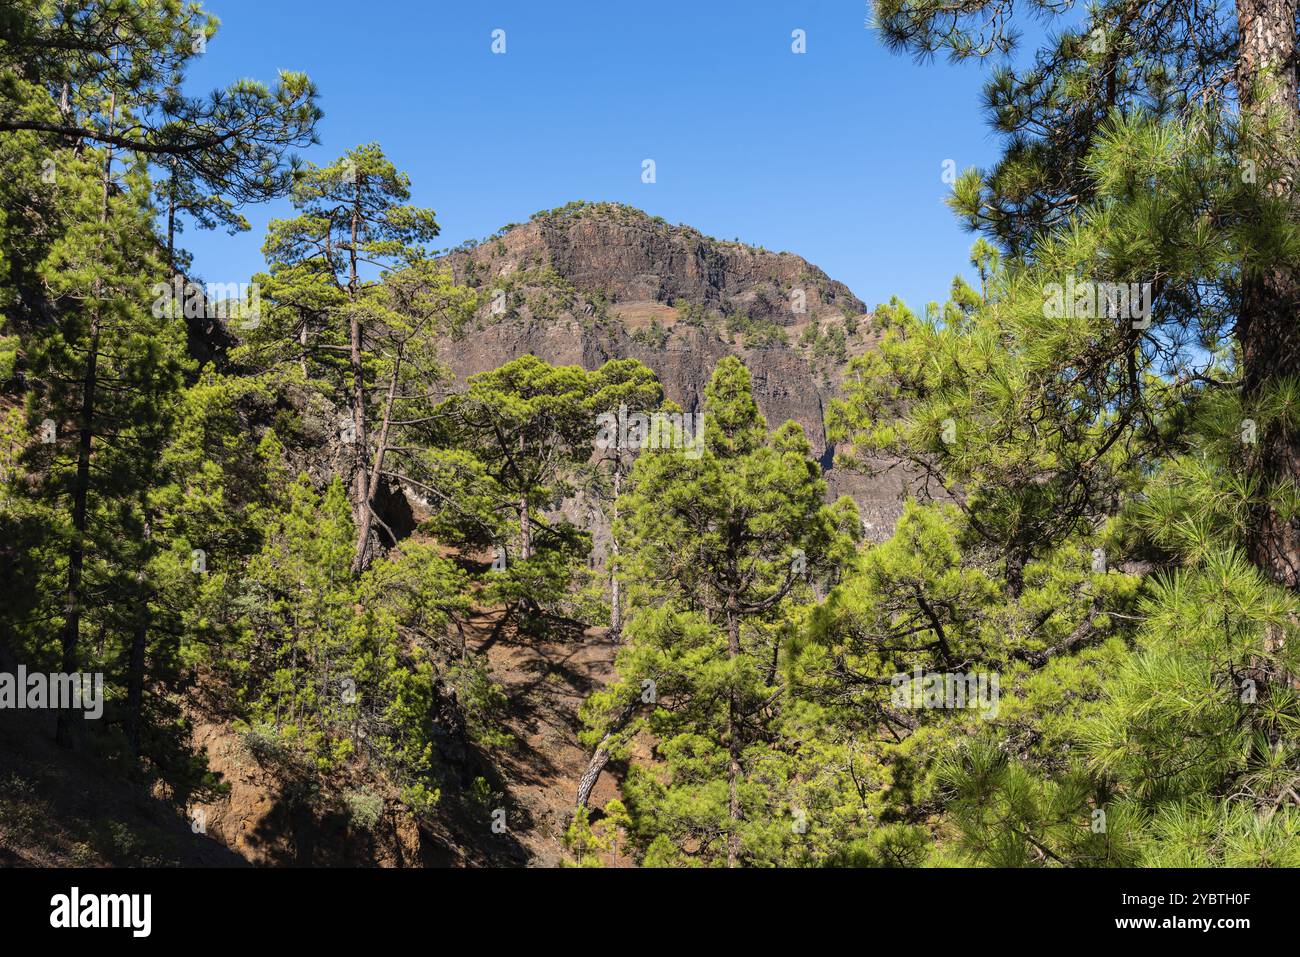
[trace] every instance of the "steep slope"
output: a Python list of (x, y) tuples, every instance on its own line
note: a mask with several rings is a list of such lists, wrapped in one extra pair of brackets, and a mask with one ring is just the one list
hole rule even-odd
[[(526, 635), (509, 626), (499, 629), (501, 609), (481, 613), (470, 627), (471, 648), (485, 657), (508, 702), (503, 726), (513, 740), (511, 745), (493, 752), (503, 784), (502, 801), (509, 830), (527, 854), (529, 866), (558, 866), (570, 856), (562, 843), (572, 814), (577, 784), (591, 757), (577, 739), (582, 726), (578, 710), (592, 693), (614, 679), (618, 644), (604, 628), (551, 629), (543, 635)], [(613, 775), (603, 773), (592, 798), (597, 806), (620, 795)]]
[[(439, 760), (449, 771), (442, 803), (432, 819), (419, 826), (407, 813), (396, 790), (364, 766), (336, 776), (327, 795), (308, 788), (310, 778), (262, 744), (219, 706), (192, 704), (193, 744), (227, 785), (225, 793), (189, 808), (203, 815), (205, 833), (196, 833), (176, 810), (47, 743), (49, 736), (0, 725), (0, 860), (15, 863), (469, 866), (558, 864), (576, 786), (589, 756), (577, 740), (579, 706), (591, 692), (611, 679), (617, 645), (600, 629), (535, 637), (495, 627), (499, 609), (483, 611), (469, 645), (486, 658), (509, 703), (503, 720), (513, 743), (482, 754), (457, 738)], [(445, 358), (459, 381), (530, 352), (552, 363), (597, 367), (611, 358), (635, 357), (657, 372), (669, 397), (689, 411), (698, 411), (714, 367), (724, 355), (739, 355), (750, 368), (759, 405), (773, 427), (789, 418), (801, 424), (827, 470), (832, 494), (853, 494), (875, 538), (888, 533), (899, 510), (900, 480), (838, 474), (822, 420), (849, 357), (874, 347), (876, 336), (863, 304), (848, 289), (799, 256), (720, 241), (623, 206), (572, 204), (445, 255), (458, 280), (479, 288), (485, 302), (472, 327), (446, 349)], [(251, 424), (289, 408), (296, 426), (285, 447), (293, 466), (323, 483), (344, 467), (332, 423), (337, 413), (318, 397), (291, 392), (275, 397), (275, 407), (242, 409)], [(380, 513), (401, 538), (417, 525), (418, 501), (385, 487)], [(101, 833), (94, 824), (100, 804), (120, 808), (113, 817), (130, 825)], [(349, 795), (371, 801), (373, 821), (359, 828), (347, 803)], [(618, 795), (616, 776), (607, 770), (596, 785), (595, 804)], [(508, 811), (508, 832), (492, 832), (486, 815), (499, 804)], [(225, 352), (207, 330), (199, 330), (200, 343), (218, 358)], [(455, 729), (454, 706), (438, 720)], [(477, 798), (479, 779), (487, 780), (489, 797)]]

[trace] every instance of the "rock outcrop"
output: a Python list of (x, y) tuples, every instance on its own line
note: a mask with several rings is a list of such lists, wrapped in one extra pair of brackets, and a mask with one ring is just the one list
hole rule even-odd
[[(668, 397), (689, 412), (699, 410), (716, 362), (726, 355), (739, 355), (752, 373), (756, 399), (771, 427), (790, 419), (801, 425), (822, 465), (830, 472), (834, 451), (825, 433), (824, 415), (848, 359), (875, 346), (876, 338), (866, 306), (845, 286), (799, 256), (711, 238), (690, 227), (676, 226), (624, 205), (575, 203), (535, 215), (527, 224), (508, 226), (484, 242), (467, 244), (443, 257), (458, 281), (477, 287), (484, 301), (475, 325), (445, 350), (445, 358), (459, 382), (530, 352), (552, 364), (576, 364), (592, 370), (611, 358), (635, 357), (657, 373)], [(851, 495), (858, 501), (872, 537), (886, 536), (898, 514), (903, 478), (830, 474), (832, 491)]]

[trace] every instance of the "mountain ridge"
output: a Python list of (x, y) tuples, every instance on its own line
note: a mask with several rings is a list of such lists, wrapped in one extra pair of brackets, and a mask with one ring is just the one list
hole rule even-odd
[(457, 281), (478, 289), (482, 303), (472, 327), (444, 349), (444, 359), (459, 383), (531, 352), (548, 363), (593, 369), (613, 358), (636, 358), (656, 372), (668, 397), (689, 412), (701, 410), (705, 388), (719, 359), (738, 355), (750, 370), (756, 401), (771, 427), (791, 419), (802, 427), (827, 476), (833, 494), (850, 494), (858, 503), (872, 536), (889, 530), (900, 513), (904, 479), (850, 474), (833, 468), (834, 447), (826, 435), (825, 414), (850, 358), (875, 348), (879, 337), (867, 307), (850, 289), (801, 256), (713, 238), (690, 226), (674, 225), (626, 204), (576, 202), (534, 214), (526, 223), (510, 224), (484, 240), (463, 244), (439, 257)]

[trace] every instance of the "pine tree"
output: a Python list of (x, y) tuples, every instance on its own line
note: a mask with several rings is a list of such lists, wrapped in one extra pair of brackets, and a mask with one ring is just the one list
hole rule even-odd
[[(1210, 386), (1207, 361), (1230, 335), (1238, 346), (1239, 390), (1251, 403), (1267, 406), (1294, 389), (1293, 316), (1300, 305), (1300, 225), (1293, 186), (1300, 166), (1300, 108), (1297, 104), (1295, 5), (1287, 0), (1251, 0), (1237, 4), (1235, 23), (1227, 10), (1116, 2), (1096, 4), (1081, 24), (1062, 28), (1026, 69), (998, 68), (985, 90), (996, 128), (1007, 140), (1003, 158), (987, 175), (970, 169), (957, 183), (951, 203), (969, 226), (995, 236), (1007, 250), (1039, 266), (1037, 284), (1082, 279), (1149, 285), (1152, 309), (1138, 322), (1071, 332), (1057, 360), (1083, 366), (1075, 380), (1110, 396), (1120, 411), (1113, 433), (1127, 433), (1155, 417), (1147, 408), (1146, 370), (1196, 386)], [(1013, 24), (996, 3), (980, 2), (953, 13), (933, 0), (878, 0), (875, 12), (888, 45), (924, 56), (943, 50), (959, 61), (1013, 48)], [(1257, 486), (1249, 548), (1252, 559), (1278, 582), (1294, 586), (1300, 561), (1288, 503), (1296, 487), (1292, 429), (1275, 418), (1265, 425), (1244, 466)], [(1098, 318), (1070, 309), (1069, 320)]]
[[(1242, 860), (1221, 850), (1239, 845), (1266, 861), (1288, 860), (1294, 851), (1272, 809), (1295, 765), (1289, 744), (1296, 709), (1287, 676), (1295, 671), (1285, 637), (1293, 628), (1292, 597), (1241, 561), (1251, 529), (1253, 488), (1235, 467), (1245, 458), (1243, 423), (1255, 424), (1239, 393), (1167, 379), (1150, 363), (1138, 368), (1121, 353), (1096, 350), (1086, 367), (1076, 357), (1080, 343), (1104, 343), (1115, 318), (1104, 314), (1057, 316), (1043, 310), (1045, 279), (1063, 264), (1088, 260), (1108, 220), (1101, 219), (1059, 239), (1040, 241), (1037, 262), (1004, 261), (978, 302), (959, 288), (942, 316), (921, 320), (896, 303), (876, 314), (886, 333), (880, 351), (855, 363), (847, 401), (835, 411), (832, 433), (859, 455), (881, 451), (903, 456), (938, 483), (960, 518), (947, 560), (904, 538), (915, 519), (904, 518), (893, 541), (868, 555), (864, 571), (897, 549), (927, 569), (970, 566), (984, 580), (980, 612), (940, 579), (872, 583), (852, 578), (832, 600), (816, 634), (851, 652), (844, 665), (875, 685), (904, 662), (857, 659), (852, 636), (908, 632), (906, 595), (943, 612), (919, 627), (952, 642), (968, 623), (999, 622), (993, 633), (1013, 640), (969, 648), (956, 657), (999, 675), (1004, 693), (1016, 688), (1016, 720), (1001, 715), (963, 751), (961, 721), (879, 713), (875, 720), (903, 739), (881, 762), (903, 804), (892, 813), (908, 821), (907, 807), (932, 800), (944, 805), (959, 838), (934, 853), (993, 865), (1101, 865)], [(1140, 608), (1132, 607), (1134, 581), (1115, 568), (1133, 557), (1159, 570)], [(1115, 190), (1117, 211), (1132, 199), (1115, 181), (1122, 159), (1105, 155), (1100, 196)], [(1232, 355), (1217, 351), (1202, 374), (1211, 385), (1231, 375)], [(1105, 637), (1116, 627), (1138, 646), (1134, 655)], [(1012, 758), (1005, 749), (1007, 739), (1039, 742)], [(1141, 410), (1123, 404), (1140, 381)], [(832, 695), (843, 678), (828, 673)], [(1171, 767), (1196, 768), (1171, 778)]]
[[(0, 134), (29, 131), (41, 134), (43, 142), (61, 147), (82, 143), (176, 164), (173, 170), (186, 184), (201, 185), (214, 200), (224, 196), (237, 204), (282, 194), (287, 186), (289, 150), (314, 143), (314, 127), (320, 116), (315, 89), (303, 73), (282, 72), (274, 89), (246, 78), (202, 98), (184, 93), (185, 71), (216, 34), (218, 22), (198, 4), (169, 0), (78, 0), (69, 4), (43, 0), (16, 0), (0, 23), (0, 99), (7, 107), (0, 119)], [(132, 122), (120, 123), (104, 113), (102, 101), (115, 92), (120, 96), (118, 107)]]
[[(444, 421), (439, 445), (470, 455), (466, 491), (474, 504), (459, 509), (475, 517), (476, 525), (493, 535), (489, 542), (496, 551), (492, 593), (504, 604), (530, 613), (558, 600), (569, 586), (575, 563), (590, 550), (589, 536), (564, 519), (553, 521), (546, 516), (577, 490), (597, 449), (601, 415), (622, 401), (642, 406), (659, 389), (648, 369), (633, 360), (615, 360), (590, 373), (577, 366), (554, 367), (529, 354), (489, 372), (470, 377), (464, 390), (446, 400), (435, 412)], [(517, 544), (515, 558), (510, 557), (503, 538), (512, 532)]]
[[(378, 144), (361, 145), (327, 167), (310, 166), (296, 178), (292, 198), (298, 217), (272, 221), (264, 247), (270, 266), (265, 292), (279, 307), (283, 321), (258, 339), (275, 348), (286, 334), (297, 338), (304, 367), (308, 356), (333, 354), (341, 359), (340, 377), (329, 380), (344, 387), (349, 421), (345, 436), (352, 453), (347, 478), (358, 537), (355, 568), (359, 573), (367, 559), (374, 498), (386, 449), (376, 454), (371, 442), (371, 391), (376, 371), (374, 367), (376, 326), (388, 333), (388, 389), (396, 401), (399, 381), (412, 369), (402, 361), (412, 337), (432, 334), (425, 324), (439, 306), (425, 303), (423, 320), (383, 309), (382, 278), (374, 272), (418, 265), (424, 258), (423, 244), (439, 234), (433, 211), (409, 205), (410, 181), (384, 155)], [(421, 362), (427, 367), (433, 356), (428, 346), (416, 341), (414, 348), (426, 357)], [(441, 305), (452, 312), (464, 308), (463, 295)], [(384, 399), (384, 408), (390, 416), (395, 404)]]
[[(1297, 220), (1294, 196), (1297, 142), (1294, 5), (1252, 1), (1228, 11), (1103, 2), (1050, 38), (1030, 67), (996, 69), (985, 94), (1007, 149), (994, 169), (963, 174), (950, 201), (969, 226), (994, 238), (1005, 254), (977, 307), (922, 323), (898, 308), (887, 313), (893, 343), (857, 370), (841, 433), (866, 449), (893, 449), (954, 492), (973, 535), (1006, 549), (1017, 600), (1021, 567), (1109, 527), (1102, 564), (1132, 556), (1154, 567), (1133, 656), (1121, 655), (1098, 705), (1063, 725), (1071, 761), (1016, 760), (986, 749), (946, 761), (940, 788), (959, 826), (963, 851), (988, 863), (1224, 863), (1234, 846), (1276, 861), (1291, 854), (1272, 789), (1295, 766), (1289, 751), (1291, 595), (1266, 583), (1294, 587), (1294, 347), (1289, 345), (1297, 303)], [(943, 49), (958, 60), (1011, 49), (1013, 22), (991, 2), (951, 12), (928, 0), (880, 0), (876, 15), (889, 45), (925, 56)], [(1046, 667), (1082, 675), (1087, 639)], [(1104, 825), (1095, 833), (1078, 831), (1088, 808)], [(1255, 613), (1242, 616), (1232, 595), (1251, 596)], [(1156, 623), (1178, 622), (1175, 642)], [(1196, 771), (1162, 776), (1184, 760)], [(1076, 627), (1096, 633), (1087, 612)], [(1247, 681), (1255, 704), (1240, 698)]]
[[(30, 394), (31, 416), (76, 441), (42, 442), (34, 451), (51, 497), (67, 497), (60, 667), (76, 672), (81, 658), (80, 638), (89, 592), (107, 591), (111, 630), (129, 629), (127, 736), (138, 745), (150, 587), (145, 570), (156, 547), (148, 499), (150, 487), (164, 480), (153, 470), (169, 428), (169, 412), (184, 369), (183, 342), (176, 339), (167, 305), (150, 289), (167, 274), (157, 260), (146, 164), (164, 155), (187, 168), (189, 176), (240, 196), (240, 186), (257, 182), (263, 196), (283, 188), (288, 148), (309, 141), (318, 112), (306, 77), (286, 74), (275, 92), (247, 80), (203, 102), (180, 93), (196, 36), (209, 37), (215, 25), (194, 5), (166, 2), (56, 4), (26, 1), (0, 25), (0, 49), (5, 97), (0, 132), (9, 142), (33, 143), (32, 165), (42, 171), (43, 193), (35, 205), (52, 207), (59, 232), (15, 277), (33, 314), (28, 317), (30, 375), (40, 388)], [(60, 715), (59, 739), (70, 744), (68, 715)], [(124, 542), (141, 543), (129, 557)], [(120, 516), (134, 512), (126, 530)]]
[[(663, 392), (652, 371), (635, 359), (609, 361), (595, 375), (596, 379), (588, 406), (595, 414), (597, 421), (612, 419), (620, 430), (625, 425), (629, 414), (643, 413), (661, 406)], [(615, 435), (611, 441), (602, 442), (597, 436), (598, 457), (591, 470), (596, 480), (590, 487), (596, 501), (608, 501), (608, 516), (611, 526), (609, 561), (609, 587), (610, 633), (617, 637), (622, 630), (623, 606), (618, 568), (619, 544), (617, 535), (611, 530), (619, 521), (622, 486), (632, 459), (631, 451), (621, 435)], [(600, 487), (604, 472), (609, 474), (609, 487), (607, 492)], [(638, 443), (650, 437), (637, 437)]]
[(447, 375), (438, 350), (444, 336), (455, 333), (471, 316), (478, 302), (472, 289), (455, 285), (446, 271), (432, 266), (417, 266), (387, 277), (382, 285), (365, 303), (368, 353), (380, 396), (373, 406), (373, 449), (369, 450), (365, 497), (362, 503), (352, 566), (353, 574), (361, 574), (372, 558), (372, 526), (381, 525), (389, 543), (396, 544), (397, 536), (377, 515), (376, 502), (382, 482), (429, 487), (436, 480), (442, 460), (434, 446), (437, 429), (435, 409), (443, 397)]
[[(45, 494), (67, 503), (67, 516), (61, 671), (68, 673), (79, 671), (81, 625), (89, 592), (105, 589), (105, 578), (124, 568), (143, 569), (151, 547), (147, 509), (141, 509), (150, 486), (159, 480), (153, 467), (167, 433), (169, 412), (185, 370), (184, 342), (164, 311), (150, 308), (149, 273), (154, 268), (147, 215), (147, 187), (136, 171), (130, 171), (126, 189), (119, 192), (113, 178), (113, 153), (101, 157), (102, 171), (96, 179), (68, 176), (63, 187), (73, 189), (72, 208), (82, 214), (53, 246), (43, 268), (60, 323), (29, 349), (30, 375), (39, 388), (30, 394), (29, 413), (35, 437), (52, 421), (54, 433), (76, 441), (33, 441), (32, 453), (46, 479)], [(70, 745), (68, 715), (61, 715), (60, 740)], [(128, 530), (118, 524), (123, 508), (136, 513)], [(140, 554), (130, 556), (124, 551), (126, 542), (142, 542)], [(140, 594), (128, 600), (137, 606), (136, 619), (146, 615)], [(135, 681), (139, 682), (139, 657), (133, 654)], [(145, 586), (137, 575), (133, 592)], [(86, 582), (88, 559), (93, 585)]]
[[(786, 824), (769, 813), (776, 799), (766, 763), (780, 754), (770, 744), (780, 693), (781, 620), (794, 596), (808, 591), (807, 579), (844, 554), (844, 525), (857, 526), (850, 505), (833, 510), (824, 505), (825, 487), (800, 427), (790, 422), (770, 435), (752, 397), (749, 373), (736, 358), (721, 361), (706, 391), (704, 448), (697, 458), (680, 449), (646, 452), (636, 461), (619, 533), (626, 544), (632, 611), (627, 623), (629, 645), (618, 657), (620, 682), (588, 704), (589, 740), (598, 739), (613, 727), (625, 741), (648, 721), (669, 780), (661, 786), (654, 773), (634, 770), (624, 785), (635, 827), (651, 864), (692, 858), (734, 866), (762, 857)], [(622, 712), (639, 701), (653, 706), (650, 715), (617, 730)]]

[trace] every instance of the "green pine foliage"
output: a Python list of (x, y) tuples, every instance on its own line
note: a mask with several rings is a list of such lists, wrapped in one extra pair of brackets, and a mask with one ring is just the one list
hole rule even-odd
[[(586, 740), (594, 743), (613, 730), (612, 751), (625, 754), (630, 740), (643, 729), (655, 738), (655, 764), (633, 765), (624, 784), (632, 835), (648, 864), (774, 863), (782, 860), (795, 836), (791, 764), (783, 753), (781, 648), (811, 593), (811, 577), (829, 572), (849, 552), (857, 516), (850, 502), (824, 505), (825, 487), (800, 428), (791, 422), (770, 434), (753, 400), (748, 370), (734, 358), (721, 361), (706, 392), (704, 448), (698, 458), (678, 449), (646, 450), (636, 461), (617, 534), (629, 556), (620, 571), (630, 591), (625, 650), (618, 655), (619, 682), (589, 701)], [(616, 716), (631, 708), (638, 714), (619, 728)]]
[[(859, 320), (805, 325), (797, 343), (816, 372), (849, 362), (825, 425), (840, 468), (868, 472), (887, 462), (906, 469), (911, 493), (889, 538), (866, 543), (853, 501), (835, 500), (800, 426), (764, 420), (743, 361), (719, 360), (704, 395), (697, 443), (651, 370), (633, 359), (556, 367), (529, 353), (458, 384), (442, 362), (496, 288), (506, 293), (507, 319), (555, 314), (579, 292), (549, 265), (463, 286), (427, 248), (440, 227), (378, 144), (360, 145), (326, 166), (302, 165), (291, 151), (315, 141), (316, 91), (304, 74), (238, 81), (206, 98), (187, 93), (187, 66), (218, 25), (199, 5), (168, 0), (17, 0), (0, 13), (0, 574), (0, 661), (106, 677), (103, 722), (52, 721), (47, 733), (177, 808), (222, 792), (191, 732), (200, 716), (235, 726), (255, 762), (346, 810), (354, 833), (381, 828), (391, 793), (425, 824), (448, 807), (484, 816), (503, 793), (489, 766), (526, 748), (505, 727), (512, 703), (467, 633), (494, 615), (496, 639), (618, 642), (615, 677), (587, 697), (577, 738), (620, 789), (598, 809), (583, 791), (563, 833), (575, 866), (1131, 867), (1300, 866), (1300, 551), (1300, 348), (1290, 337), (1300, 297), (1295, 103), (1221, 15), (1103, 0), (1050, 35), (1028, 69), (995, 68), (984, 96), (1006, 149), (993, 167), (956, 176), (949, 205), (973, 232), (972, 274), (918, 313), (895, 298), (871, 314), (872, 348), (848, 359)], [(245, 205), (285, 195), (293, 215), (270, 222), (259, 294), (227, 315), (187, 315), (173, 283), (188, 278), (182, 227), (246, 229)], [(915, 55), (978, 59), (1014, 49), (1004, 4), (876, 0), (885, 42)], [(679, 320), (737, 341), (755, 359), (786, 333), (768, 322), (679, 300)], [(537, 215), (538, 229), (566, 217), (610, 216), (658, 232), (664, 225), (622, 206), (580, 203)], [(625, 442), (627, 421), (678, 416), (667, 443)], [(669, 333), (656, 322), (633, 340), (662, 347)]]

